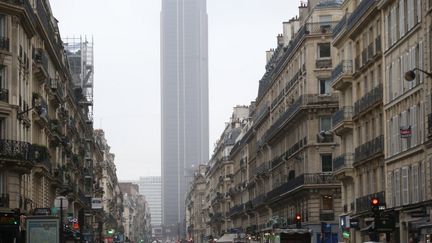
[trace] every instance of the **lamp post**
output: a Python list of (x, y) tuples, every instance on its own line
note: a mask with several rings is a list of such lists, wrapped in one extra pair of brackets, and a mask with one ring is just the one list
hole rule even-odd
[(405, 73), (404, 77), (406, 81), (413, 81), (416, 77), (415, 71), (417, 71), (421, 72), (425, 74), (429, 77), (432, 78), (432, 72), (428, 72), (424, 70), (417, 68), (413, 68), (415, 69), (410, 70)]

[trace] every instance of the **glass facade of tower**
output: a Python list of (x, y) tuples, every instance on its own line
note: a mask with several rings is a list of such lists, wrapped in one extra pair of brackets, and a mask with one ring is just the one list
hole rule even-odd
[(161, 65), (162, 151), (162, 201), (163, 223), (175, 225), (182, 224), (184, 219), (185, 196), (189, 180), (192, 176), (193, 167), (197, 164), (207, 162), (209, 153), (208, 142), (209, 138), (208, 123), (208, 45), (206, 0), (163, 0), (161, 16)]

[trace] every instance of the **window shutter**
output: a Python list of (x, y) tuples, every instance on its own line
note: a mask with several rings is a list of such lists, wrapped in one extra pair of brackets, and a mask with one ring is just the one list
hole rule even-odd
[[(402, 117), (401, 121), (402, 119), (401, 123), (401, 127), (399, 129), (402, 127), (404, 127), (404, 128), (408, 125), (407, 118), (407, 111), (403, 111), (402, 114), (401, 119)], [(402, 152), (406, 150), (407, 150), (407, 139), (409, 138), (401, 138), (399, 135), (399, 137), (401, 140), (402, 146), (402, 150), (401, 150)]]
[(417, 203), (419, 200), (419, 179), (418, 166), (417, 164), (413, 164), (411, 169), (412, 187), (412, 203)]
[(408, 25), (408, 29), (407, 31), (411, 30), (412, 27), (413, 29), (414, 23), (414, 0), (407, 0), (407, 9), (408, 7), (407, 14)]
[(391, 139), (392, 137), (392, 127), (391, 129), (392, 124), (392, 120), (387, 120), (387, 130), (386, 134), (387, 134), (386, 138), (387, 150), (387, 157), (391, 157), (393, 154), (393, 152), (392, 143), (391, 143), (393, 139)]
[(427, 184), (425, 178), (426, 178), (425, 171), (426, 173), (425, 166), (425, 162), (423, 161), (420, 162), (419, 178), (420, 192), (419, 201), (424, 201), (426, 198), (426, 190)]
[(391, 102), (389, 101), (393, 100), (392, 87), (392, 83), (393, 83), (391, 79), (392, 79), (391, 72), (391, 65), (388, 65), (386, 68), (386, 78), (389, 80), (388, 85), (388, 91), (387, 102)]
[(387, 188), (384, 190), (387, 192), (386, 197), (387, 206), (390, 208), (394, 207), (393, 206), (394, 189), (393, 184), (393, 172), (388, 172), (387, 175)]
[(394, 202), (394, 206), (400, 206), (401, 192), (400, 193), (401, 188), (400, 181), (400, 169), (398, 169), (394, 171)]
[(411, 121), (412, 139), (412, 143), (413, 147), (417, 145), (418, 143), (418, 139), (417, 122), (417, 106), (415, 105), (410, 109), (412, 109), (411, 114), (412, 117)]
[(395, 154), (396, 154), (400, 153), (401, 147), (401, 142), (400, 133), (400, 118), (397, 114), (397, 116), (395, 116), (395, 127), (394, 131), (395, 135)]
[[(419, 68), (423, 70), (424, 70), (423, 57), (424, 59), (423, 48), (423, 43), (421, 40), (419, 43), (419, 54), (418, 58)], [(418, 72), (420, 80), (420, 83), (423, 83), (424, 76), (423, 72)]]
[(391, 28), (392, 42), (392, 46), (395, 42), (396, 44), (397, 39), (396, 38), (397, 28), (396, 11), (395, 7), (394, 6), (391, 10)]
[(421, 3), (422, 1), (420, 0), (415, 1), (417, 2), (417, 10), (416, 8), (417, 16), (417, 23), (421, 22), (422, 16), (422, 8)]
[(399, 36), (402, 37), (405, 35), (405, 26), (404, 22), (405, 20), (404, 15), (405, 11), (404, 6), (404, 0), (399, 0)]
[(419, 118), (417, 130), (418, 130), (419, 138), (420, 143), (423, 143), (425, 140), (425, 126), (424, 128), (425, 120), (426, 119), (424, 113), (425, 106), (423, 100), (420, 104), (419, 109)]
[(391, 73), (392, 77), (393, 80), (391, 81), (395, 83), (393, 86), (392, 92), (393, 94), (393, 98), (399, 97), (398, 96), (398, 81), (395, 80), (398, 80), (397, 73), (397, 65), (396, 67), (394, 60), (392, 63), (392, 70), (391, 68), (392, 74)]
[(402, 170), (402, 184), (401, 182), (402, 188), (402, 204), (405, 205), (409, 204), (410, 200), (409, 190), (409, 167), (403, 167)]

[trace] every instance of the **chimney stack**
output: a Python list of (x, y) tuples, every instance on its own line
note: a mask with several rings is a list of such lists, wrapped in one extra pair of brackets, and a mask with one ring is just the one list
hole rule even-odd
[(283, 46), (284, 44), (284, 38), (283, 34), (278, 34), (277, 39), (277, 45), (279, 46)]
[(303, 23), (308, 15), (308, 5), (306, 3), (302, 2), (301, 3), (299, 7), (299, 15), (300, 23)]
[(271, 59), (274, 53), (274, 49), (269, 49), (271, 50), (266, 51), (266, 63), (270, 63), (269, 62)]

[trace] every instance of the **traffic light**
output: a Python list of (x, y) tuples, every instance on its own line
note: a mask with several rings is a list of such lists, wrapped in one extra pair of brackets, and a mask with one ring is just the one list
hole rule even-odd
[(298, 212), (295, 216), (296, 228), (299, 229), (301, 228), (301, 216)]
[(380, 200), (378, 199), (380, 198), (373, 197), (375, 198), (371, 198), (370, 203), (372, 208), (372, 212), (375, 214), (379, 212), (381, 204)]

